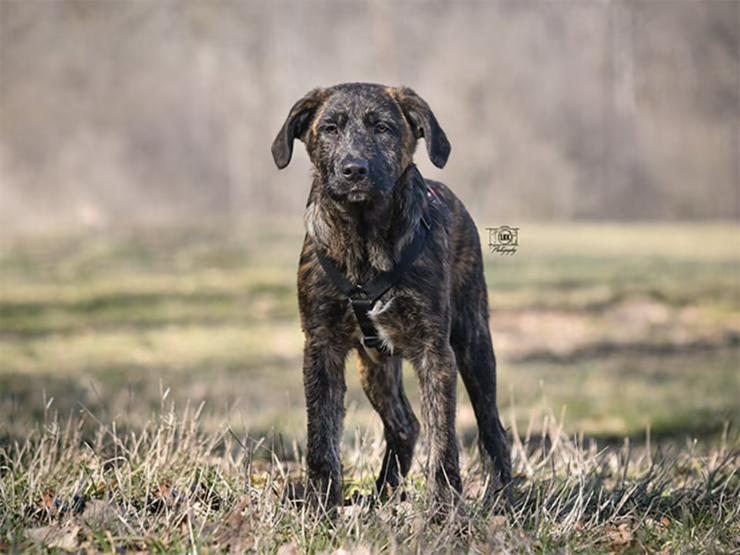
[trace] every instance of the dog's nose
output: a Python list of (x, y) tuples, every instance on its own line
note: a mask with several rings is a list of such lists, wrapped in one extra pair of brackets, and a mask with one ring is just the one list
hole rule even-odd
[(342, 167), (342, 173), (345, 178), (350, 181), (357, 181), (367, 176), (369, 170), (367, 161), (358, 159), (350, 159), (345, 161)]

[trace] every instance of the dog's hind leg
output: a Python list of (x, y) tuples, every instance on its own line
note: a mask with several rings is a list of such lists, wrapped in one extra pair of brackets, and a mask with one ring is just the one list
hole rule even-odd
[(479, 430), (479, 449), (488, 480), (487, 486), (484, 496), (484, 506), (489, 508), (499, 491), (511, 482), (511, 464), (509, 447), (505, 432), (500, 420), (496, 400), (496, 363), (491, 341), (487, 313), (478, 314), (470, 307), (460, 311), (453, 319), (450, 341), (457, 361), (457, 365), (475, 412)]
[(361, 348), (358, 352), (358, 364), (362, 386), (373, 407), (379, 414), (383, 423), (386, 448), (380, 473), (376, 481), (376, 488), (379, 493), (383, 493), (386, 487), (397, 488), (401, 478), (406, 476), (411, 465), (415, 445), (420, 429), (419, 423), (407, 398), (404, 391), (402, 375), (402, 363), (400, 357), (387, 357), (375, 363)]

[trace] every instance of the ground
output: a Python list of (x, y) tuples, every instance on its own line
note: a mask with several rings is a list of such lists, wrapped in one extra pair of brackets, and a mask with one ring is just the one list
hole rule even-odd
[[(382, 429), (360, 389), (353, 359), (348, 364), (347, 422), (343, 452), (347, 497), (356, 499), (334, 519), (316, 519), (282, 498), (287, 483), (300, 481), (305, 437), (300, 360), (302, 336), (297, 318), (295, 274), (302, 233), (299, 220), (248, 223), (235, 229), (214, 228), (112, 231), (5, 238), (0, 243), (0, 551), (36, 546), (57, 549), (182, 551), (231, 549), (236, 551), (433, 550), (513, 551), (740, 550), (737, 422), (740, 411), (740, 228), (729, 224), (645, 224), (519, 225), (519, 251), (512, 256), (485, 253), (493, 335), (499, 366), (499, 401), (513, 440), (517, 491), (510, 513), (479, 515), (475, 493), (481, 486), (475, 451), (475, 422), (463, 388), (459, 388), (458, 432), (463, 448), (466, 514), (434, 526), (426, 524), (423, 467), (417, 462), (405, 487), (406, 499), (392, 498), (372, 505), (366, 497), (383, 450)], [(406, 383), (418, 415), (418, 393), (412, 369), (406, 368)]]

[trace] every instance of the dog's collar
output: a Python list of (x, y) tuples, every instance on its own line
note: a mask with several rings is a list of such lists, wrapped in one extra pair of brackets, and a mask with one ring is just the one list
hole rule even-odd
[[(400, 255), (399, 260), (390, 270), (381, 272), (371, 280), (363, 284), (354, 284), (348, 280), (334, 261), (319, 248), (315, 250), (318, 261), (334, 286), (346, 297), (352, 307), (362, 332), (362, 343), (365, 348), (374, 348), (381, 352), (388, 354), (388, 349), (378, 335), (377, 329), (368, 314), (378, 300), (389, 290), (398, 283), (402, 276), (412, 265), (422, 251), (431, 227), (430, 221), (422, 214), (415, 234), (411, 242), (406, 245)], [(416, 171), (423, 184), (423, 178), (413, 163), (402, 174), (400, 180), (403, 180), (409, 171)]]

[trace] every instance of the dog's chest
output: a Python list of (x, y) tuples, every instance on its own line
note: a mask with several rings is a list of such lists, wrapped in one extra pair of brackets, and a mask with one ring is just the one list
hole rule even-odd
[[(397, 296), (389, 295), (377, 301), (367, 313), (368, 318), (375, 328), (375, 333), (385, 347), (386, 354), (401, 355), (413, 339), (414, 334), (410, 328), (408, 305), (408, 300)], [(358, 340), (362, 339), (363, 333), (353, 313), (351, 317), (355, 325), (355, 336)], [(379, 354), (376, 349), (368, 349), (368, 353), (372, 356)]]

